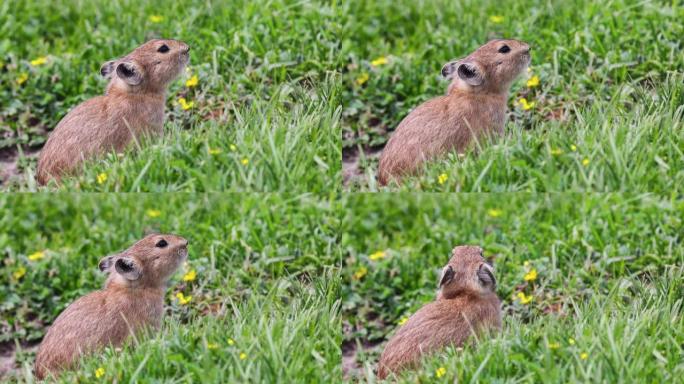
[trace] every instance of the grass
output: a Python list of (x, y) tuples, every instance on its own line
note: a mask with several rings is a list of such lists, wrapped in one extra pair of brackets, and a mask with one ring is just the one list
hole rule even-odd
[[(188, 264), (171, 280), (165, 301), (166, 312), (160, 333), (135, 340), (121, 351), (110, 349), (83, 360), (76, 370), (61, 375), (60, 382), (92, 382), (97, 369), (104, 368), (102, 380), (122, 382), (158, 382), (173, 378), (175, 382), (331, 382), (340, 378), (340, 298), (338, 216), (339, 204), (335, 199), (274, 195), (251, 196), (236, 194), (201, 195), (177, 194), (70, 194), (0, 195), (0, 205), (7, 214), (0, 218), (0, 248), (2, 252), (0, 268), (0, 343), (15, 345), (20, 369), (3, 378), (10, 381), (31, 382), (34, 351), (29, 347), (39, 341), (58, 314), (73, 300), (102, 286), (105, 277), (96, 269), (99, 258), (128, 247), (148, 229), (181, 234), (190, 240)], [(196, 280), (187, 282), (181, 278), (192, 269), (196, 272)], [(176, 297), (178, 293), (192, 297), (189, 303), (182, 305)], [(43, 257), (30, 256), (40, 251)]]
[[(455, 244), (477, 244), (484, 248), (486, 258), (493, 259), (498, 282), (497, 293), (503, 302), (504, 330), (494, 338), (480, 340), (476, 344), (427, 356), (420, 369), (405, 372), (396, 379), (404, 382), (680, 382), (684, 367), (681, 356), (684, 339), (684, 269), (684, 250), (681, 231), (684, 208), (681, 199), (646, 195), (608, 194), (457, 194), (361, 194), (347, 197), (341, 245), (344, 253), (342, 311), (347, 379), (362, 382), (375, 382), (374, 370), (383, 347), (403, 319), (434, 298), (439, 273)], [(538, 273), (536, 279), (526, 282), (523, 277), (533, 269)], [(437, 380), (438, 368), (444, 368), (446, 374)], [(531, 300), (524, 305), (519, 297), (520, 293)]]
[[(99, 78), (99, 66), (106, 61), (124, 55), (146, 40), (157, 37), (175, 38), (185, 41), (192, 47), (189, 71), (172, 84), (168, 95), (165, 137), (119, 157), (112, 155), (86, 164), (82, 176), (68, 178), (61, 187), (51, 186), (46, 190), (78, 191), (283, 191), (324, 192), (339, 188), (341, 160), (339, 119), (341, 115), (338, 67), (339, 27), (335, 17), (339, 11), (335, 3), (276, 1), (189, 1), (170, 3), (156, 0), (130, 1), (65, 1), (31, 0), (16, 4), (4, 3), (0, 19), (0, 97), (12, 101), (0, 108), (1, 129), (0, 150), (25, 152), (41, 147), (50, 131), (68, 111), (82, 101), (104, 92), (105, 81)], [(35, 158), (22, 155), (17, 162), (22, 175), (3, 188), (14, 191), (45, 190), (34, 185)], [(181, 96), (195, 105), (186, 111), (178, 102)], [(193, 75), (198, 76), (198, 85), (189, 88), (185, 83)], [(99, 183), (97, 175), (107, 174), (107, 183)], [(42, 64), (31, 61), (42, 57), (47, 60)]]
[[(664, 192), (679, 190), (684, 180), (684, 134), (682, 128), (684, 113), (684, 60), (682, 43), (684, 8), (678, 1), (639, 1), (616, 0), (607, 2), (512, 1), (502, 8), (496, 1), (389, 1), (354, 2), (343, 22), (346, 33), (342, 45), (342, 54), (350, 61), (343, 76), (343, 151), (375, 152), (382, 148), (399, 122), (417, 105), (446, 91), (447, 83), (438, 78), (443, 63), (466, 55), (491, 38), (500, 37), (516, 38), (529, 42), (533, 48), (531, 72), (513, 85), (509, 103), (510, 118), (504, 136), (491, 143), (479, 143), (463, 158), (453, 155), (429, 163), (422, 174), (383, 188), (376, 185), (377, 157), (362, 155), (358, 162), (359, 174), (345, 187), (351, 191), (399, 190), (496, 192), (501, 191), (601, 191)], [(536, 105), (525, 111), (516, 101), (523, 97)], [(539, 76), (539, 86), (526, 86), (526, 78)], [(372, 65), (376, 58), (386, 58), (387, 64)]]

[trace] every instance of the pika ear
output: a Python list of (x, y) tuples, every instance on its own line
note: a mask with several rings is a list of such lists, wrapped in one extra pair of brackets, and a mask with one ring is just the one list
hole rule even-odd
[(142, 82), (143, 78), (142, 71), (140, 67), (136, 64), (132, 62), (121, 62), (116, 66), (116, 70), (117, 76), (123, 80), (128, 84), (133, 86), (138, 85)]
[(447, 79), (451, 79), (454, 77), (459, 64), (460, 64), (461, 60), (456, 60), (446, 63), (442, 68), (441, 73), (442, 77), (446, 78)]
[(439, 284), (439, 288), (448, 283), (454, 278), (455, 272), (454, 272), (452, 267), (449, 265), (443, 269)]
[(140, 278), (141, 274), (141, 268), (137, 261), (130, 257), (124, 256), (116, 259), (115, 266), (116, 271), (121, 275), (128, 280), (136, 280)]
[(102, 258), (99, 262), (99, 267), (100, 271), (108, 273), (111, 269), (113, 262), (114, 257), (118, 255), (110, 255)]
[(456, 72), (459, 78), (469, 85), (473, 86), (477, 86), (481, 85), (485, 81), (482, 74), (483, 72), (480, 66), (473, 62), (463, 62), (458, 65)]
[(100, 74), (105, 78), (110, 79), (116, 67), (116, 62), (117, 61), (114, 60), (106, 62), (101, 66), (100, 70)]
[(478, 270), (477, 274), (478, 278), (482, 285), (487, 286), (494, 288), (496, 285), (496, 280), (493, 273), (493, 268), (487, 264), (481, 264)]

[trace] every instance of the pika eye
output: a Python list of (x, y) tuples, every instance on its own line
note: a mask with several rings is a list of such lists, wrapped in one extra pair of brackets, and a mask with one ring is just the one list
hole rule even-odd
[(161, 53), (165, 53), (169, 51), (170, 50), (168, 46), (165, 44), (161, 46), (160, 46), (157, 51)]
[(166, 240), (162, 239), (156, 243), (156, 247), (163, 248), (167, 246), (168, 244)]
[(511, 49), (510, 48), (508, 45), (503, 45), (503, 46), (499, 48), (498, 52), (501, 53), (505, 53), (503, 54), (510, 52)]

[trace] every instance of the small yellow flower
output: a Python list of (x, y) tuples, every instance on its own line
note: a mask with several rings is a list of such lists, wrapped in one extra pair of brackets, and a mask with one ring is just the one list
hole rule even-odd
[(146, 215), (151, 218), (156, 218), (160, 216), (161, 215), (161, 211), (153, 209), (149, 209), (146, 211)]
[(186, 81), (186, 87), (191, 88), (197, 86), (199, 80), (197, 75), (193, 75), (191, 78)]
[(38, 251), (28, 256), (28, 259), (31, 261), (36, 261), (44, 258), (45, 256), (45, 255), (44, 251)]
[(554, 350), (560, 348), (560, 343), (556, 342), (553, 342), (548, 344), (548, 348)]
[(534, 102), (527, 102), (529, 101), (525, 98), (521, 98), (518, 100), (518, 104), (521, 105), (523, 110), (528, 110), (533, 109), (536, 103)]
[(528, 88), (533, 88), (539, 86), (540, 82), (539, 76), (535, 75), (528, 80), (526, 84)]
[(26, 269), (22, 266), (23, 267), (19, 267), (16, 271), (14, 271), (12, 275), (15, 280), (19, 280), (20, 279), (25, 275), (26, 271)]
[(487, 212), (487, 214), (491, 217), (495, 218), (500, 217), (503, 213), (503, 211), (498, 209), (489, 209)]
[(241, 161), (241, 164), (244, 165), (248, 165), (249, 161), (247, 158), (243, 158)]
[(387, 57), (383, 57), (385, 56), (377, 58), (376, 59), (371, 61), (371, 65), (374, 67), (375, 67), (387, 64), (388, 62), (388, 61)]
[(440, 185), (445, 183), (448, 179), (448, 175), (444, 173), (438, 176), (438, 182)]
[(553, 148), (555, 149), (551, 149), (550, 152), (551, 154), (557, 156), (563, 154), (563, 152), (562, 150), (558, 148)]
[(178, 99), (178, 102), (183, 110), (188, 110), (192, 108), (193, 108), (194, 104), (193, 100), (188, 102), (184, 97), (182, 97)]
[(533, 297), (532, 295), (526, 295), (522, 292), (520, 292), (517, 294), (517, 298), (521, 301), (519, 302), (524, 305), (529, 303), (532, 301)]
[(584, 352), (580, 354), (580, 359), (585, 360), (588, 358), (588, 353)]
[(95, 373), (95, 377), (99, 379), (100, 378), (105, 375), (105, 371), (104, 367), (100, 367), (96, 369)]
[(575, 345), (576, 342), (575, 341), (573, 338), (569, 338), (568, 341), (570, 345)]
[(47, 63), (47, 57), (45, 56), (41, 57), (39, 57), (35, 59), (30, 61), (30, 64), (35, 67), (43, 65)]
[(577, 151), (577, 149), (576, 145), (572, 144), (570, 147), (570, 148), (573, 152)]
[(209, 148), (208, 151), (208, 153), (212, 155), (216, 155), (222, 153), (222, 150), (219, 148)]
[(526, 281), (532, 281), (536, 280), (537, 276), (537, 273), (536, 269), (532, 269), (527, 273), (525, 274), (524, 279)]
[(527, 69), (527, 73), (531, 73), (532, 71), (532, 66), (528, 66)]
[(232, 144), (231, 143), (229, 147), (231, 151), (235, 152), (237, 149), (236, 145)]
[(436, 370), (435, 375), (438, 379), (439, 378), (443, 377), (446, 373), (446, 368), (442, 367), (440, 367)]
[(369, 75), (369, 74), (365, 72), (356, 78), (356, 84), (360, 86), (367, 82), (368, 81), (370, 76)]
[(207, 348), (211, 350), (214, 350), (218, 348), (218, 344), (214, 343), (207, 343)]
[(27, 73), (23, 72), (24, 73), (20, 73), (16, 80), (17, 85), (21, 85), (27, 81), (29, 76), (28, 75)]
[(503, 22), (504, 21), (504, 17), (500, 15), (493, 15), (489, 17), (490, 22), (495, 24), (499, 24)]
[(408, 317), (402, 317), (398, 322), (397, 324), (401, 326), (401, 325), (405, 324), (408, 320)]
[(164, 17), (160, 15), (150, 15), (148, 19), (150, 22), (155, 23), (159, 23), (163, 21)]
[(362, 266), (354, 273), (353, 277), (355, 280), (359, 280), (364, 277), (367, 273), (368, 271), (366, 267)]
[(239, 356), (240, 361), (241, 360), (245, 360), (247, 358), (247, 354), (243, 352), (241, 352)]
[(530, 261), (529, 260), (525, 260), (527, 261), (524, 261), (523, 265), (526, 267), (528, 267), (530, 265)]
[(188, 272), (183, 276), (182, 280), (186, 282), (190, 282), (195, 280), (196, 278), (196, 271), (193, 269)]
[(179, 302), (179, 304), (184, 305), (188, 304), (191, 300), (192, 298), (192, 296), (185, 296), (182, 292), (178, 292), (176, 295), (177, 298)]
[(227, 342), (229, 346), (231, 346), (235, 344), (235, 342), (232, 338), (228, 338)]
[(370, 255), (369, 254), (369, 259), (373, 261), (376, 261), (382, 259), (386, 257), (386, 253), (383, 251), (378, 251), (374, 253)]
[(106, 182), (107, 178), (108, 177), (106, 173), (101, 173), (97, 175), (97, 182), (98, 184), (102, 184)]
[(588, 158), (584, 158), (582, 161), (582, 165), (586, 167), (587, 166), (589, 165), (590, 161)]

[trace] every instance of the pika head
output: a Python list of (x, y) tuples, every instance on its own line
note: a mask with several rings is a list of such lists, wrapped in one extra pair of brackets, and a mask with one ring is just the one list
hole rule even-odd
[(124, 57), (107, 62), (102, 65), (100, 72), (102, 76), (110, 80), (108, 91), (115, 89), (130, 93), (157, 92), (163, 92), (168, 84), (178, 76), (189, 62), (189, 54), (190, 48), (186, 43), (176, 40), (155, 39), (147, 42), (140, 46)]
[(451, 258), (446, 266), (444, 267), (440, 278), (438, 298), (450, 299), (464, 293), (487, 294), (495, 291), (496, 283), (493, 266), (484, 259), (482, 247), (474, 246), (458, 246), (453, 249)]
[(169, 234), (152, 234), (143, 238), (121, 253), (104, 257), (99, 264), (100, 270), (109, 274), (107, 285), (113, 284), (128, 287), (160, 287), (167, 281), (187, 257), (188, 253), (187, 247), (188, 241), (181, 237)]
[(450, 62), (444, 65), (441, 72), (443, 77), (452, 81), (450, 88), (454, 87), (463, 91), (491, 93), (507, 92), (511, 84), (529, 65), (531, 58), (529, 45), (521, 41), (498, 39), (489, 41), (465, 58)]

